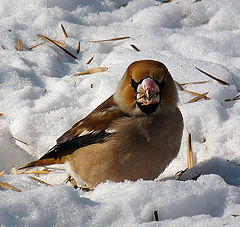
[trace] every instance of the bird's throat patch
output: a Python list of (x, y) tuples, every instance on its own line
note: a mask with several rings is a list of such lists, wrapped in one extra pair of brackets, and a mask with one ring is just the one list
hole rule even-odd
[(159, 105), (159, 103), (157, 103), (146, 105), (142, 105), (142, 103), (137, 102), (138, 107), (140, 108), (142, 112), (146, 114), (150, 114), (154, 113)]

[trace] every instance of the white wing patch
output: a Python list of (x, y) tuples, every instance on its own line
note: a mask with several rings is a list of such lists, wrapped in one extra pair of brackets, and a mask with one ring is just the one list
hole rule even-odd
[(100, 131), (90, 130), (92, 131), (86, 130), (85, 130), (80, 134), (77, 136), (79, 137), (90, 134), (94, 133), (98, 133)]
[(113, 128), (110, 128), (105, 130), (106, 133), (111, 133), (109, 134), (113, 133), (116, 133), (117, 131), (117, 130)]

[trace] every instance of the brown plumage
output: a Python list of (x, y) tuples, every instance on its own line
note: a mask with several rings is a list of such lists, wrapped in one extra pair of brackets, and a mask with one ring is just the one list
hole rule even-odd
[(26, 164), (23, 168), (65, 163), (66, 167), (73, 176), (78, 179), (93, 187), (102, 182), (108, 180), (116, 182), (127, 180), (134, 181), (141, 178), (147, 180), (152, 180), (159, 176), (165, 169), (170, 162), (177, 156), (180, 147), (183, 128), (183, 121), (182, 116), (179, 110), (176, 106), (177, 100), (177, 93), (174, 81), (164, 64), (156, 61), (148, 60), (133, 62), (127, 69), (119, 83), (114, 94), (83, 119), (78, 122), (69, 130), (57, 139), (57, 145), (48, 151), (43, 157), (36, 161)]

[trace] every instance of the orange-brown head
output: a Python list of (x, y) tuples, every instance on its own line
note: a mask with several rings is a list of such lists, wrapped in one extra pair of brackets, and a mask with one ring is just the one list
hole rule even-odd
[(157, 114), (166, 109), (170, 110), (175, 111), (176, 107), (177, 99), (177, 92), (176, 87), (174, 81), (171, 76), (166, 67), (163, 63), (157, 61), (149, 60), (140, 60), (142, 61), (137, 61), (130, 64), (118, 85), (114, 94), (114, 98), (117, 103), (123, 111), (131, 115), (153, 114)]

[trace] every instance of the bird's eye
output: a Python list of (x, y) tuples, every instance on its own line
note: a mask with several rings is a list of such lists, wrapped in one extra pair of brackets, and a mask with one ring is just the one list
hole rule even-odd
[(138, 81), (137, 83), (131, 76), (130, 83), (133, 88), (136, 93), (137, 91), (138, 85)]
[(157, 80), (157, 83), (161, 92), (162, 88), (163, 89), (166, 84), (167, 81), (165, 76), (162, 81), (159, 83)]

